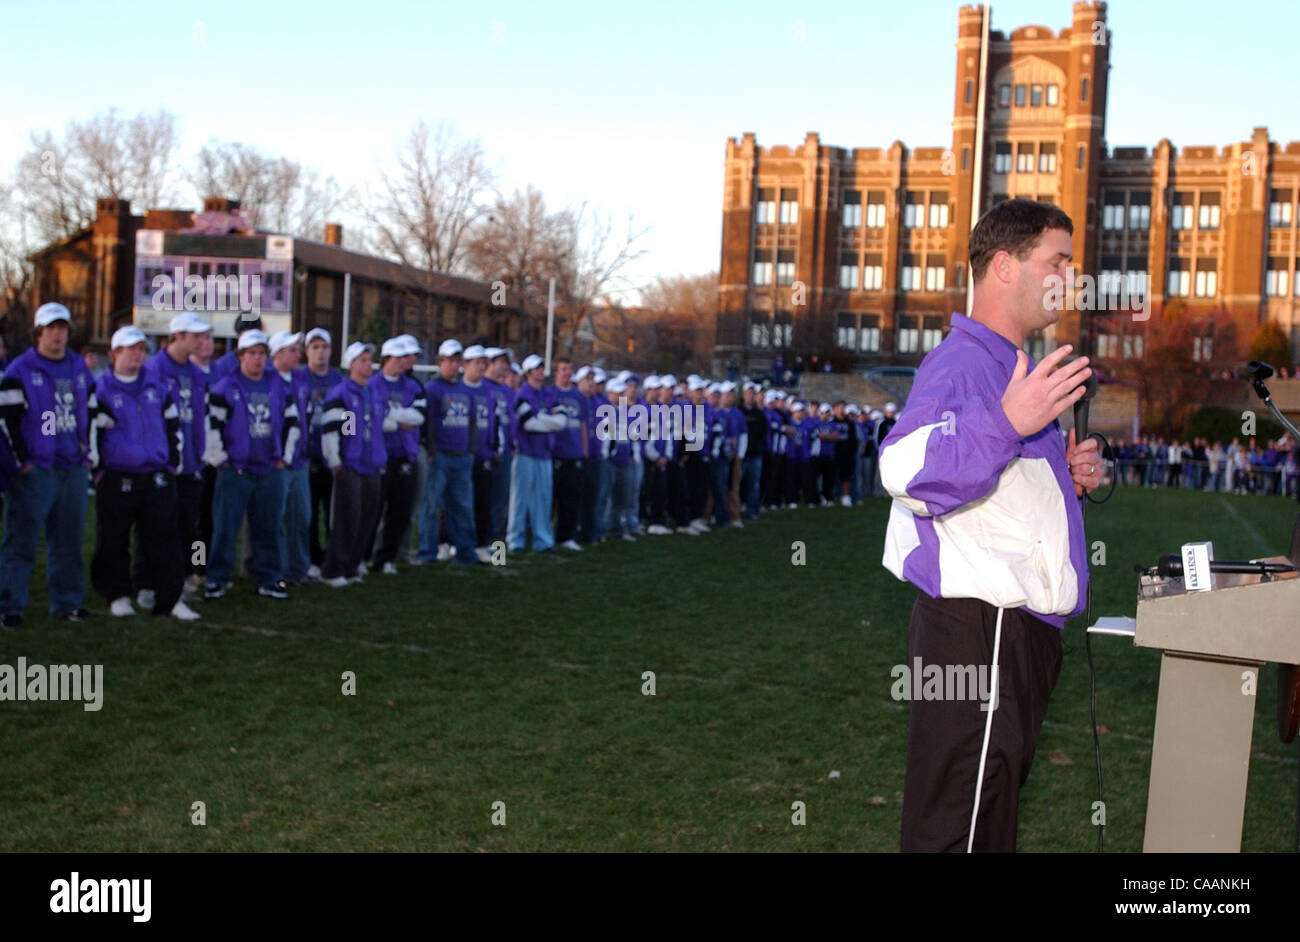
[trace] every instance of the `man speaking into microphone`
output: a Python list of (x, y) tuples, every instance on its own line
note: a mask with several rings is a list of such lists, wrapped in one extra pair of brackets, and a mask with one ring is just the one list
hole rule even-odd
[(1062, 345), (1037, 364), (1021, 349), (1030, 333), (1056, 323), (1060, 312), (1049, 303), (1051, 276), (1066, 279), (1073, 222), (1057, 206), (1012, 198), (996, 205), (977, 222), (968, 242), (973, 301), (970, 318), (954, 312), (949, 335), (923, 360), (900, 418), (883, 442), (879, 459), (882, 482), (893, 498), (883, 557), (884, 567), (919, 589), (909, 626), (908, 668), (940, 667), (945, 678), (987, 676), (988, 684), (945, 685), (942, 698), (911, 697), (901, 832), (902, 851), (1014, 851), (1016, 843), (1019, 789), (1027, 779), (1049, 698), (1060, 673), (1064, 620), (1083, 611), (1088, 575), (1080, 496), (1099, 485), (1102, 469), (1094, 440), (1064, 443), (1057, 418), (1083, 396), (1090, 371), (1086, 356), (1064, 364), (1072, 348)]

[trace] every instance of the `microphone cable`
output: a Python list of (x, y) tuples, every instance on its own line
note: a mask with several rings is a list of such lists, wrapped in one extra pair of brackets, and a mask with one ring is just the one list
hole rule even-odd
[[(1090, 715), (1093, 736), (1098, 800), (1101, 811), (1101, 822), (1097, 826), (1097, 853), (1104, 853), (1105, 809), (1102, 766), (1099, 733), (1097, 721), (1097, 707), (1095, 667), (1091, 645), (1091, 633), (1088, 629), (1091, 619), (1093, 580), (1090, 565), (1086, 534), (1086, 509), (1088, 503), (1103, 504), (1113, 496), (1119, 475), (1113, 472), (1111, 486), (1105, 497), (1099, 500), (1093, 498), (1090, 492), (1085, 491), (1081, 503), (1081, 513), (1085, 526), (1085, 557), (1088, 561), (1089, 573), (1085, 607), (1085, 648), (1089, 671)], [(1104, 455), (1103, 449), (1109, 449), (1109, 443), (1101, 432), (1093, 432), (1087, 437), (1100, 439), (1099, 458)]]

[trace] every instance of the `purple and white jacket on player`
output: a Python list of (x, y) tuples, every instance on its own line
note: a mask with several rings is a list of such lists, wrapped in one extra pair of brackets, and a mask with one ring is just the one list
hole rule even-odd
[(899, 579), (909, 581), (931, 597), (976, 598), (1001, 608), (1020, 608), (1058, 628), (1085, 607), (1088, 572), (1082, 513), (1067, 463), (1065, 446), (1058, 421), (1023, 439), (1010, 424), (1000, 403), (1016, 364), (1016, 349), (1012, 342), (980, 323), (954, 312), (949, 335), (922, 361), (903, 413), (882, 443), (879, 465), (884, 486), (893, 498), (882, 563)]

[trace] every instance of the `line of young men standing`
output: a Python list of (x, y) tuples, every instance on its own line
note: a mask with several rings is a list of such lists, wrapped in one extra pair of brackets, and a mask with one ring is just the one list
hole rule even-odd
[[(319, 581), (338, 588), (361, 581), (370, 569), (395, 574), (416, 523), (415, 564), (485, 565), (500, 541), (509, 552), (571, 550), (610, 538), (705, 532), (712, 526), (741, 527), (764, 507), (853, 502), (874, 491), (876, 445), (892, 423), (892, 409), (870, 415), (852, 405), (789, 402), (785, 394), (745, 382), (739, 402), (735, 383), (606, 372), (558, 358), (550, 384), (539, 355), (513, 365), (506, 350), (445, 340), (437, 350), (437, 373), (425, 384), (411, 374), (421, 347), (409, 334), (391, 338), (380, 348), (353, 342), (331, 368), (331, 337), (325, 329), (265, 335), (259, 317), (242, 315), (232, 349), (213, 363), (212, 326), (189, 311), (173, 317), (167, 341), (150, 357), (146, 335), (131, 326), (111, 338), (110, 367), (96, 380), (67, 346), (71, 317), (65, 306), (52, 302), (37, 310), (32, 348), (11, 362), (0, 385), (0, 490), (9, 489), (0, 553), (0, 619), (6, 629), (21, 627), (40, 532), (47, 534), (50, 615), (73, 621), (88, 617), (81, 551), (86, 491), (93, 479), (99, 521), (90, 582), (118, 617), (143, 609), (184, 620), (200, 618), (187, 601), (223, 598), (232, 586), (241, 531), (247, 570), (260, 596), (285, 600), (290, 586)], [(674, 406), (672, 423), (645, 425), (651, 406)], [(622, 407), (631, 423), (601, 422), (603, 411)]]

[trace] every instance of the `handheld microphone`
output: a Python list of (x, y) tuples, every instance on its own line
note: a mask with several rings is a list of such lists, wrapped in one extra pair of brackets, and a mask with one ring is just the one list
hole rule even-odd
[(1076, 444), (1081, 444), (1088, 439), (1087, 425), (1091, 399), (1096, 395), (1098, 388), (1098, 383), (1095, 372), (1090, 374), (1084, 383), (1085, 391), (1083, 396), (1073, 405)]

